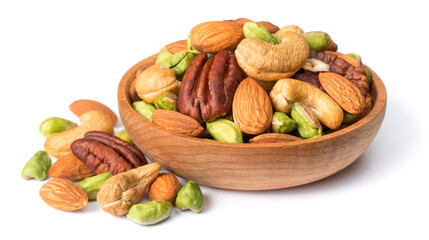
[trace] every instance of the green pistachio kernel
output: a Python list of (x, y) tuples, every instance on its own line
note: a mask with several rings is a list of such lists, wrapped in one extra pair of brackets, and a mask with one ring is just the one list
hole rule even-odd
[(359, 115), (357, 114), (352, 114), (345, 111), (344, 112), (343, 123), (345, 124), (354, 122)]
[(201, 212), (203, 208), (204, 200), (204, 198), (201, 190), (199, 186), (196, 182), (190, 180), (180, 189), (177, 195), (175, 203), (178, 208), (183, 211), (189, 209), (194, 212)]
[(367, 79), (368, 77), (369, 85), (371, 85), (373, 81), (373, 75), (370, 69), (364, 66), (363, 67), (366, 73)]
[(162, 48), (160, 52), (159, 52), (155, 63), (157, 64), (158, 63), (162, 63), (171, 56), (174, 55), (171, 52), (167, 50), (167, 48), (163, 47), (165, 48)]
[(315, 50), (313, 51), (321, 52), (327, 49), (332, 41), (330, 36), (327, 33), (319, 31), (313, 31), (311, 32), (306, 32), (302, 34), (301, 34), (306, 40), (309, 46), (310, 50)]
[(361, 56), (355, 53), (351, 53), (347, 54), (347, 55), (352, 57), (357, 60), (361, 65), (362, 63)]
[(322, 136), (322, 127), (317, 119), (309, 108), (303, 104), (298, 102), (294, 103), (291, 110), (291, 114), (292, 118), (296, 121), (298, 131), (302, 138), (313, 138), (317, 137)]
[(152, 121), (152, 117), (153, 113), (156, 109), (155, 106), (144, 101), (135, 101), (137, 102), (133, 102), (132, 105), (133, 109), (136, 111), (146, 119), (150, 121)]
[(29, 179), (34, 178), (38, 180), (45, 180), (47, 176), (47, 173), (51, 165), (51, 159), (45, 151), (41, 150), (34, 154), (26, 164), (23, 169), (21, 173), (21, 176), (25, 179)]
[(278, 44), (279, 42), (277, 37), (273, 36), (269, 30), (265, 27), (262, 25), (255, 22), (248, 22), (243, 25), (243, 32), (245, 37), (247, 38), (251, 38), (251, 37), (260, 39), (260, 40), (273, 44)]
[(191, 52), (195, 54), (197, 54), (201, 53), (201, 52), (197, 50), (192, 46), (190, 38), (190, 36), (189, 34), (187, 41), (187, 49)]
[(100, 174), (94, 176), (88, 177), (82, 180), (78, 183), (78, 186), (82, 188), (87, 194), (89, 200), (91, 201), (96, 200), (97, 195), (101, 187), (107, 179), (108, 179), (113, 176), (111, 173), (107, 172), (106, 173)]
[(40, 132), (43, 136), (48, 137), (53, 134), (61, 132), (72, 129), (78, 126), (77, 125), (77, 124), (68, 120), (62, 118), (56, 117), (52, 117), (43, 121), (40, 126), (39, 129)]
[(229, 120), (219, 118), (215, 120), (210, 122), (206, 122), (206, 127), (211, 136), (218, 141), (232, 143), (243, 143), (243, 135), (241, 130), (237, 127), (235, 123)]
[(177, 101), (178, 97), (173, 93), (169, 92), (165, 92), (163, 93), (155, 99), (154, 103), (156, 108), (158, 109), (162, 109), (167, 110), (177, 111)]
[(274, 133), (289, 133), (293, 131), (296, 127), (296, 121), (289, 117), (289, 116), (282, 112), (275, 112), (272, 119), (271, 128)]
[(281, 35), (277, 34), (272, 34), (272, 35), (276, 40), (279, 44), (281, 41)]
[(134, 145), (134, 144), (127, 131), (125, 130), (127, 129), (124, 129), (122, 130), (116, 134), (116, 136), (125, 141), (133, 145)]
[(127, 215), (127, 218), (137, 224), (144, 225), (150, 225), (158, 223), (168, 218), (171, 213), (173, 207), (171, 203), (167, 201), (160, 201), (154, 200), (149, 202), (141, 204), (136, 204), (131, 207)]
[(174, 71), (177, 79), (181, 79), (183, 77), (184, 73), (191, 62), (195, 56), (196, 55), (192, 52), (185, 50), (176, 53), (172, 55), (163, 62), (164, 65)]

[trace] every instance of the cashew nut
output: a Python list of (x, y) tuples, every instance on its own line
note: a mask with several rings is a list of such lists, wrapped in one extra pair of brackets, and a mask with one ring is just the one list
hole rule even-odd
[(108, 133), (113, 134), (113, 122), (105, 115), (97, 111), (90, 111), (85, 113), (80, 116), (80, 121), (81, 125), (73, 129), (51, 135), (47, 138), (44, 147), (45, 151), (50, 155), (57, 158), (72, 152), (71, 151), (70, 146), (74, 141), (78, 139), (83, 138), (85, 133), (91, 131), (103, 131)]
[(245, 71), (247, 75), (255, 79), (267, 81), (274, 81), (292, 76), (304, 65), (308, 58), (309, 54), (309, 47), (305, 38), (298, 34), (293, 32), (286, 32), (282, 34), (280, 43), (276, 45), (271, 44), (255, 38), (247, 38), (241, 41), (236, 50), (235, 53), (237, 60), (241, 68)]
[(339, 105), (330, 97), (322, 91), (308, 83), (295, 79), (288, 78), (277, 81), (270, 93), (270, 98), (275, 110), (287, 113), (289, 114), (293, 103), (297, 102), (301, 102), (309, 107), (320, 122), (331, 129), (335, 129), (339, 127), (343, 120), (343, 111)]

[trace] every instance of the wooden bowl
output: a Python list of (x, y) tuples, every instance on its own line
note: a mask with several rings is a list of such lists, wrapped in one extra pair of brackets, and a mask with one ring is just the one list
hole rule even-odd
[(373, 72), (374, 80), (371, 93), (374, 99), (373, 109), (363, 118), (357, 122), (342, 129), (317, 138), (292, 142), (257, 144), (244, 143), (240, 144), (223, 143), (210, 140), (190, 137), (170, 132), (146, 120), (132, 108), (128, 91), (139, 68), (145, 68), (154, 63), (156, 56), (154, 55), (138, 63), (126, 72), (121, 81), (118, 88), (118, 105), (121, 118), (125, 128), (134, 142), (151, 161), (160, 163), (164, 168), (186, 179), (195, 181), (200, 184), (218, 188), (244, 190), (262, 190), (286, 188), (310, 183), (327, 177), (345, 168), (362, 155), (376, 135), (382, 123), (386, 108), (386, 89), (380, 78)]

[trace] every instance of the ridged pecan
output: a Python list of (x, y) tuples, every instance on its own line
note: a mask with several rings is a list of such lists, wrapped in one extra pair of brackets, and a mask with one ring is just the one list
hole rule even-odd
[[(356, 67), (352, 65), (343, 59), (334, 54), (323, 52), (318, 52), (310, 50), (309, 58), (313, 58), (318, 59), (330, 65), (330, 71), (341, 75), (355, 84), (365, 96), (369, 93), (369, 82), (365, 70), (361, 67)], [(320, 89), (324, 91), (320, 84), (318, 77), (319, 73), (315, 73), (302, 69), (295, 74), (292, 78), (298, 79), (307, 82)]]
[(147, 162), (142, 153), (135, 147), (113, 135), (107, 135), (96, 131), (85, 134), (84, 138), (74, 141), (71, 146), (71, 149), (74, 155), (87, 165), (86, 166), (93, 170), (98, 174), (109, 172), (113, 174), (117, 174), (146, 164)]
[(231, 111), (233, 96), (239, 84), (244, 78), (244, 74), (237, 61), (233, 53), (224, 49), (209, 59), (206, 53), (201, 53), (197, 55), (188, 67), (184, 76), (178, 97), (178, 108), (179, 112), (192, 117), (201, 123), (213, 120), (227, 114)]

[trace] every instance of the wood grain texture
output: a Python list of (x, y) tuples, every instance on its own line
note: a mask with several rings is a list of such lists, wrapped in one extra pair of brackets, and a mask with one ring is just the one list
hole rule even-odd
[(119, 111), (123, 124), (133, 141), (146, 155), (151, 161), (159, 163), (166, 169), (186, 179), (195, 181), (200, 184), (218, 188), (244, 190), (260, 190), (277, 189), (297, 186), (310, 183), (327, 177), (345, 168), (357, 159), (368, 147), (376, 135), (384, 118), (386, 107), (386, 89), (380, 78), (373, 71), (374, 81), (371, 92), (374, 100), (373, 109), (363, 118), (350, 126), (317, 138), (290, 142), (258, 144), (233, 144), (189, 137), (169, 132), (145, 119), (132, 109), (128, 91), (138, 69), (150, 61), (154, 61), (153, 56), (136, 64), (123, 77), (118, 88), (118, 103)]

